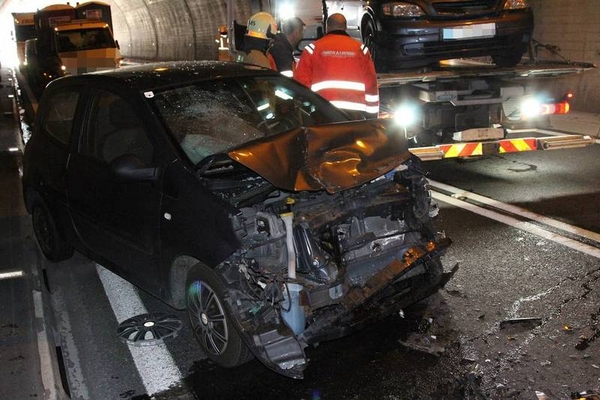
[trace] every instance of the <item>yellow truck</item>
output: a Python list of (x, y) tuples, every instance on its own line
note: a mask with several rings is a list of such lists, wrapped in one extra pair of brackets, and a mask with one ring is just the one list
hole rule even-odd
[[(35, 36), (25, 41), (23, 59), (25, 67), (23, 73), (34, 93), (39, 95), (48, 82), (61, 76), (72, 74), (72, 75), (119, 67), (121, 59), (118, 42), (114, 39), (112, 29), (112, 19), (110, 5), (105, 3), (93, 1), (79, 4), (75, 7), (68, 4), (58, 4), (50, 5), (33, 13)], [(18, 20), (15, 16), (15, 32)]]

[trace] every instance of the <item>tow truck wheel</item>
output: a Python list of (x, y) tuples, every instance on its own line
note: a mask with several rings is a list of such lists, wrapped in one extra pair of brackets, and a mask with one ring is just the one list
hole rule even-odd
[(254, 357), (241, 338), (235, 327), (224, 300), (225, 289), (219, 278), (214, 271), (198, 262), (188, 273), (186, 299), (189, 318), (195, 335), (202, 349), (209, 359), (224, 367), (234, 367), (246, 363)]
[(42, 200), (37, 199), (32, 207), (32, 221), (34, 233), (39, 247), (45, 258), (53, 262), (59, 262), (70, 258), (75, 253), (73, 249), (64, 238), (58, 228), (54, 218), (46, 205)]

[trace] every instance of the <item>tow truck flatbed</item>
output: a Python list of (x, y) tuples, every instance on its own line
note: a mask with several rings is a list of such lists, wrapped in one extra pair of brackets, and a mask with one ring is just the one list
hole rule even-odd
[[(539, 129), (540, 117), (552, 114), (563, 114), (569, 111), (569, 96), (557, 99), (543, 98), (530, 85), (531, 79), (555, 77), (578, 74), (596, 68), (595, 64), (582, 62), (550, 61), (527, 62), (511, 68), (500, 68), (493, 64), (479, 61), (462, 59), (441, 62), (435, 69), (417, 71), (411, 70), (378, 74), (381, 108), (387, 116), (397, 118), (400, 126), (404, 126), (407, 137), (412, 138), (410, 151), (424, 160), (438, 160), (457, 157), (462, 158), (505, 153), (585, 147), (596, 143), (590, 136), (580, 135), (549, 129)], [(536, 111), (530, 115), (532, 102)], [(407, 116), (406, 111), (411, 109), (413, 116)], [(417, 121), (409, 124), (407, 120)]]
[(385, 87), (424, 82), (433, 82), (439, 80), (448, 80), (472, 78), (482, 78), (491, 77), (511, 79), (540, 77), (554, 77), (580, 73), (598, 67), (594, 64), (583, 62), (545, 61), (539, 61), (521, 64), (510, 68), (500, 68), (490, 63), (481, 62), (470, 60), (451, 60), (440, 63), (440, 67), (434, 70), (420, 71), (409, 70), (405, 71), (398, 71), (378, 74), (379, 87)]

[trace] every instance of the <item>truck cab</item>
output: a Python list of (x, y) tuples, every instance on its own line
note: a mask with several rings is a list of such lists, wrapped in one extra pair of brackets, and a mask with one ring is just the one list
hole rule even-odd
[(68, 24), (59, 25), (54, 28), (55, 34), (56, 47), (66, 74), (73, 75), (118, 67), (121, 59), (120, 53), (117, 42), (114, 39), (109, 26), (103, 22), (92, 22), (85, 20), (78, 21), (76, 20)]

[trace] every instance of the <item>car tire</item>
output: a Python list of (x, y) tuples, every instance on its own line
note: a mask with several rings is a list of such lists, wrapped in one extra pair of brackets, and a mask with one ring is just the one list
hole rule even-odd
[(368, 48), (375, 65), (376, 72), (386, 72), (388, 69), (387, 63), (385, 59), (383, 59), (381, 52), (377, 45), (376, 40), (376, 29), (373, 21), (369, 20), (364, 27), (362, 32), (362, 36), (363, 44)]
[(40, 250), (46, 259), (53, 262), (58, 262), (63, 261), (72, 257), (74, 250), (65, 239), (58, 227), (54, 218), (46, 204), (40, 200), (36, 200), (33, 205), (32, 210), (32, 223), (35, 236)]
[(511, 53), (507, 53), (500, 55), (491, 55), (492, 60), (498, 67), (507, 68), (511, 68), (517, 65), (521, 60), (523, 56), (524, 52), (516, 50)]
[(188, 272), (186, 288), (186, 299), (188, 314), (196, 338), (207, 357), (221, 366), (230, 368), (246, 363), (254, 358), (249, 349), (243, 341), (235, 326), (224, 298), (225, 289), (221, 280), (213, 270), (199, 263)]

